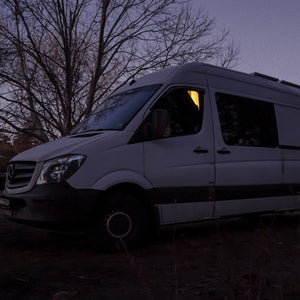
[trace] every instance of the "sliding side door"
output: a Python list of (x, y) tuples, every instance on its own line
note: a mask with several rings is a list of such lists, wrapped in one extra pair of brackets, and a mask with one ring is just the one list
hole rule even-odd
[(275, 113), (274, 104), (266, 100), (243, 96), (237, 93), (224, 91), (212, 90), (212, 97), (215, 99), (212, 101), (213, 109), (215, 145), (216, 175), (215, 206), (214, 216), (225, 216), (278, 210), (284, 206), (284, 197), (287, 193), (287, 189), (286, 185), (282, 184), (282, 167), (281, 152), (278, 141), (277, 123)]

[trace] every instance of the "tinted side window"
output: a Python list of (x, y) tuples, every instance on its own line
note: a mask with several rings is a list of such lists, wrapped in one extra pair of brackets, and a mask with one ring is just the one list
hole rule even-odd
[(275, 105), (275, 109), (277, 120), (279, 138), (279, 142), (280, 146), (285, 147), (300, 148), (300, 109), (279, 105)]
[(274, 147), (278, 146), (278, 138), (277, 127), (274, 109), (274, 104), (257, 100), (231, 95), (218, 93), (216, 96), (218, 111), (222, 134), (225, 143), (229, 145), (241, 146), (266, 147)]
[(152, 109), (163, 109), (168, 111), (170, 120), (170, 130), (171, 136), (178, 136), (194, 134), (200, 131), (202, 125), (203, 107), (203, 93), (198, 91), (193, 90), (188, 88), (177, 88), (172, 90), (166, 94), (154, 105)]

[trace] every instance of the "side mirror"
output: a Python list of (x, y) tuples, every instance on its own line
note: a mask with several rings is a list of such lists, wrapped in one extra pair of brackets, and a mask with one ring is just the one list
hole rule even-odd
[(169, 115), (167, 111), (163, 109), (156, 109), (152, 111), (151, 116), (151, 129), (152, 137), (155, 138), (162, 138), (169, 137), (170, 135), (170, 126)]

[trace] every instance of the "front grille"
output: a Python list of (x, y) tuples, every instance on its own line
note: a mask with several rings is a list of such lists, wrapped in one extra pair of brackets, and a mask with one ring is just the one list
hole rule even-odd
[(34, 172), (36, 163), (34, 162), (13, 162), (9, 164), (7, 171), (7, 179), (6, 184), (8, 188), (12, 189), (24, 187), (28, 185), (29, 184)]

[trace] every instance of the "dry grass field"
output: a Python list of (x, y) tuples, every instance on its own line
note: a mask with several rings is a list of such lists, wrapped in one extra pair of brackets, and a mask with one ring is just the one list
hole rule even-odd
[(113, 299), (128, 299), (132, 300), (147, 299), (211, 299), (216, 300), (257, 299), (264, 300), (289, 299), (293, 300), (300, 299), (300, 214), (264, 216), (258, 219), (233, 219), (204, 222), (194, 225), (170, 227), (162, 230), (157, 240), (147, 246), (129, 253), (104, 254), (96, 252), (83, 236), (72, 235), (57, 239), (46, 232), (12, 223), (0, 216), (0, 299)]

